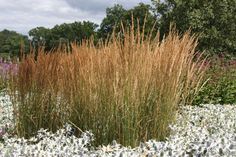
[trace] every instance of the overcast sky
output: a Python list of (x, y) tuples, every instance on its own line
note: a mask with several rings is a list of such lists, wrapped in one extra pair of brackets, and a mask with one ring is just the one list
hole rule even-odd
[(111, 7), (115, 4), (122, 4), (126, 9), (131, 8), (141, 2), (150, 4), (152, 0), (0, 0), (0, 31), (4, 29), (14, 30), (18, 32), (23, 34), (27, 34), (29, 30), (38, 26), (42, 26), (50, 28), (57, 24), (68, 23), (76, 21), (80, 21), (87, 20), (100, 24), (101, 20), (105, 17), (105, 11), (107, 7)]

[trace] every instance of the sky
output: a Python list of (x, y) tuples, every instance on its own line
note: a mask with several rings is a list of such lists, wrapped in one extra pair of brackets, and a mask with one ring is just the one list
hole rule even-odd
[(121, 4), (124, 8), (128, 9), (133, 7), (137, 5), (137, 4), (141, 2), (151, 4), (151, 0), (0, 0), (0, 32), (4, 29), (13, 30), (19, 33), (27, 35), (29, 30), (36, 27), (41, 26), (48, 28), (52, 28), (54, 25), (58, 24), (67, 23), (71, 23), (75, 21), (79, 21), (88, 20), (95, 23), (100, 24), (102, 20), (106, 15), (106, 8), (114, 6), (114, 4)]

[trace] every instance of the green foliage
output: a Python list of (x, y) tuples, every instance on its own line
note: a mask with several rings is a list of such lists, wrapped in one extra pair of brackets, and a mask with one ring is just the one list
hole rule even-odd
[(171, 22), (175, 23), (178, 30), (183, 32), (191, 28), (194, 33), (199, 33), (199, 49), (208, 51), (212, 54), (216, 54), (222, 52), (229, 52), (232, 54), (236, 55), (236, 18), (235, 14), (236, 10), (236, 0), (212, 0), (208, 1), (192, 0), (170, 0), (160, 1), (152, 0), (156, 10), (156, 16), (160, 18), (161, 28), (161, 32), (165, 33), (168, 32), (168, 29)]
[(0, 93), (5, 87), (6, 89), (6, 85), (5, 80), (4, 81), (0, 75)]
[(95, 41), (96, 39), (96, 31), (95, 31), (98, 26), (94, 23), (88, 21), (85, 21), (81, 22), (77, 22), (66, 24), (66, 23), (59, 25), (54, 26), (52, 29), (50, 29), (42, 27), (38, 27), (30, 30), (29, 33), (30, 37), (32, 37), (32, 43), (35, 49), (39, 46), (45, 46), (46, 50), (50, 50), (54, 47), (56, 47), (60, 44), (68, 44), (72, 42), (80, 42), (84, 39), (87, 39), (93, 36), (95, 36)]
[[(135, 6), (135, 7), (128, 10), (124, 9), (122, 5), (115, 5), (111, 8), (107, 8), (106, 12), (106, 16), (103, 20), (98, 31), (99, 38), (105, 39), (113, 32), (114, 28), (117, 34), (119, 32), (121, 33), (122, 32), (121, 23), (125, 26), (123, 27), (128, 27), (132, 25), (132, 21), (135, 23), (134, 26), (136, 30), (139, 25), (141, 28), (140, 27), (141, 31), (143, 26), (145, 22), (145, 29), (144, 33), (147, 34), (151, 31), (153, 26), (156, 21), (156, 19), (152, 13), (151, 6), (143, 3), (139, 3), (139, 5)], [(156, 27), (155, 31), (157, 31), (157, 25), (154, 26)]]
[(106, 9), (106, 16), (103, 20), (100, 26), (99, 32), (99, 36), (102, 38), (106, 38), (108, 35), (108, 34), (112, 33), (114, 27), (118, 25), (119, 25), (120, 28), (120, 22), (123, 21), (124, 21), (125, 13), (126, 15), (127, 10), (124, 9), (122, 5), (118, 5), (118, 4), (113, 7), (109, 8)]
[(38, 28), (34, 28), (29, 31), (29, 35), (32, 39), (31, 38), (32, 44), (32, 46), (35, 47), (39, 45), (43, 45), (47, 48), (52, 46), (48, 46), (50, 45), (51, 35), (50, 29), (49, 29), (42, 27), (36, 27)]
[(17, 56), (20, 54), (20, 51), (27, 52), (29, 49), (29, 42), (28, 37), (17, 33), (13, 31), (5, 30), (4, 30), (0, 32), (0, 54), (4, 54), (0, 56), (6, 56), (6, 52), (10, 57)]
[[(209, 78), (209, 80), (207, 84), (202, 89), (192, 104), (197, 105), (206, 103), (219, 104), (236, 104), (236, 64), (235, 60), (228, 61), (222, 60), (224, 61), (218, 61), (220, 60), (215, 58), (211, 60), (213, 61), (213, 62), (207, 72), (206, 79)], [(214, 60), (218, 60), (216, 61), (214, 63)]]

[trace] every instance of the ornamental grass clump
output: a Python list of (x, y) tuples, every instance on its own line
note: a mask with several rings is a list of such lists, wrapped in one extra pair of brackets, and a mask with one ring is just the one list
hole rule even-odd
[(95, 145), (111, 143), (114, 139), (119, 143), (126, 145), (136, 146), (142, 141), (146, 141), (152, 139), (164, 140), (169, 133), (169, 124), (173, 122), (179, 105), (182, 104), (190, 103), (192, 99), (199, 89), (204, 72), (202, 69), (202, 61), (198, 60), (193, 62), (197, 40), (187, 32), (181, 36), (173, 30), (163, 40), (159, 41), (159, 32), (155, 36), (151, 33), (149, 37), (145, 37), (143, 33), (138, 29), (136, 30), (132, 27), (118, 35), (113, 34), (110, 39), (95, 46), (92, 41), (85, 41), (81, 45), (71, 44), (71, 52), (66, 52), (66, 49), (57, 49), (50, 52), (45, 52), (42, 48), (38, 52), (36, 57), (33, 53), (25, 57), (19, 65), (19, 71), (12, 81), (11, 86), (11, 96), (14, 103), (14, 111), (15, 115), (16, 131), (19, 136), (29, 137), (33, 135), (41, 128), (45, 128), (54, 131), (62, 127), (65, 122), (69, 122), (81, 131), (91, 130), (95, 137)]

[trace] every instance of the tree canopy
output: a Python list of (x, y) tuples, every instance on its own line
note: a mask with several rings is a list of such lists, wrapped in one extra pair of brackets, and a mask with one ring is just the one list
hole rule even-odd
[(172, 21), (175, 24), (177, 29), (181, 32), (191, 29), (193, 33), (199, 34), (199, 50), (206, 50), (211, 53), (215, 54), (223, 52), (228, 52), (236, 54), (236, 15), (235, 17), (236, 9), (236, 0), (211, 0), (207, 1), (197, 0), (169, 0), (161, 1), (151, 0), (155, 6), (155, 13), (157, 17), (160, 17), (160, 21), (161, 31), (164, 34), (168, 32), (169, 26)]
[(92, 36), (96, 36), (96, 29), (98, 25), (92, 22), (86, 21), (82, 21), (84, 22), (78, 22), (70, 23), (66, 24), (66, 23), (59, 25), (54, 26), (52, 29), (41, 27), (34, 28), (29, 31), (29, 35), (32, 39), (32, 44), (36, 47), (41, 46), (45, 46), (46, 50), (50, 50), (50, 49), (59, 45), (60, 44), (68, 44), (72, 42), (80, 42), (84, 39), (88, 39)]
[(151, 6), (143, 3), (139, 3), (139, 5), (135, 6), (136, 7), (127, 10), (123, 8), (123, 6), (118, 4), (113, 6), (114, 7), (107, 8), (106, 12), (106, 16), (103, 20), (98, 31), (99, 35), (99, 37), (104, 39), (105, 38), (110, 34), (112, 33), (115, 28), (116, 33), (121, 31), (121, 22), (125, 27), (129, 26), (134, 22), (135, 29), (137, 29), (138, 24), (139, 25), (141, 30), (144, 25), (145, 22), (145, 28), (144, 32), (147, 34), (151, 30), (154, 25), (156, 21), (156, 19), (153, 13), (152, 14)]
[(20, 51), (28, 51), (29, 47), (29, 44), (28, 37), (20, 34), (14, 31), (10, 31), (5, 29), (6, 30), (1, 31), (0, 34), (0, 55), (3, 56), (3, 55), (10, 56), (15, 56), (20, 54)]

